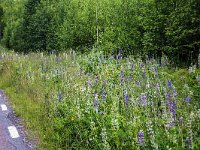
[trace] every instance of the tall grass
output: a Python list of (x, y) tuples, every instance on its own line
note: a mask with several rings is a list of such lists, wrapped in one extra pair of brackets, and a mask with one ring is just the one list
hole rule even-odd
[(200, 93), (199, 88), (200, 84), (199, 80), (200, 70), (194, 67), (189, 71), (186, 69), (168, 69), (169, 60), (164, 56), (159, 64), (155, 59), (146, 57), (144, 61), (139, 58), (128, 57), (124, 58), (120, 52), (112, 56), (105, 56), (100, 52), (92, 52), (87, 55), (78, 55), (72, 51), (68, 54), (64, 53), (56, 55), (53, 51), (49, 56), (42, 53), (24, 55), (13, 53), (1, 53), (0, 70), (0, 87), (6, 91), (10, 98), (12, 105), (15, 109), (18, 115), (24, 118), (26, 127), (28, 128), (32, 136), (38, 137), (39, 141), (38, 149), (167, 149), (198, 149), (200, 146), (199, 131), (199, 103)]

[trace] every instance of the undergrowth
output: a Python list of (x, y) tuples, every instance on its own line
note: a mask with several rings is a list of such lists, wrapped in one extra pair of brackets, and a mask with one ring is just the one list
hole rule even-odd
[(70, 53), (44, 55), (43, 53), (32, 53), (25, 55), (17, 54), (13, 52), (2, 52), (0, 63), (0, 88), (4, 89), (9, 97), (12, 105), (16, 111), (17, 115), (23, 118), (26, 126), (31, 134), (31, 138), (35, 137), (39, 138), (39, 142), (38, 149), (143, 149), (198, 149), (200, 146), (199, 108), (200, 88), (200, 70), (194, 66), (188, 69), (173, 68), (169, 69), (168, 59), (164, 56), (159, 64), (154, 58), (146, 58), (145, 62), (139, 58), (135, 59), (132, 57), (122, 58), (120, 52), (116, 55), (106, 57), (100, 52), (92, 52), (87, 55), (77, 55), (73, 51)]

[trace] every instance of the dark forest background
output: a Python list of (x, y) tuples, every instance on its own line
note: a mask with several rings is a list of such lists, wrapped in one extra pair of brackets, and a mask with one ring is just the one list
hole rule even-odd
[(93, 47), (97, 47), (104, 51), (106, 54), (117, 53), (120, 48), (124, 55), (139, 55), (143, 56), (147, 55), (158, 57), (164, 54), (169, 57), (176, 63), (189, 65), (197, 60), (200, 48), (200, 0), (112, 0), (1, 0), (0, 7), (0, 37), (2, 45), (20, 52), (30, 52), (45, 51), (47, 52), (55, 50), (58, 52), (67, 51), (71, 48), (81, 52), (89, 51)]

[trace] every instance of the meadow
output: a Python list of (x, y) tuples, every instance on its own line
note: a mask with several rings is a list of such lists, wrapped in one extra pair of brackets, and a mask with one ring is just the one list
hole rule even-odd
[(199, 149), (200, 145), (200, 109), (199, 105), (200, 91), (200, 64), (193, 65), (184, 69), (172, 67), (172, 61), (163, 55), (160, 60), (148, 56), (144, 59), (130, 55), (125, 57), (121, 52), (121, 49), (116, 49), (111, 55), (104, 55), (104, 53), (95, 49), (87, 54), (78, 54), (71, 50), (67, 53), (57, 53), (54, 51), (48, 54), (44, 53), (37, 53), (21, 54), (1, 49), (0, 60), (0, 86), (10, 98), (10, 102), (16, 111), (17, 115), (24, 119), (24, 123), (29, 132), (29, 138), (36, 140), (38, 145), (37, 149), (96, 149), (94, 150), (103, 149), (107, 150), (111, 149), (136, 150), (150, 149), (169, 150)]

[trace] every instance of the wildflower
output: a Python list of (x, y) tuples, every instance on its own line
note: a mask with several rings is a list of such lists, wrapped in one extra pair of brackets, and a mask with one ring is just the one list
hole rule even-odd
[(140, 144), (140, 146), (144, 145), (145, 144), (144, 133), (143, 131), (139, 131), (138, 134), (138, 144)]
[(59, 61), (59, 58), (57, 56), (56, 58), (56, 63), (60, 62)]
[(183, 124), (183, 122), (184, 120), (182, 116), (179, 118), (179, 122), (182, 126)]
[(186, 149), (190, 149), (191, 142), (189, 137), (187, 137), (185, 141), (185, 147)]
[(149, 64), (149, 58), (147, 54), (146, 57), (146, 63)]
[(174, 88), (172, 95), (173, 95), (173, 97), (179, 96), (178, 95), (178, 94)]
[(81, 92), (84, 92), (86, 89), (83, 85), (80, 89)]
[[(200, 75), (195, 78), (198, 80), (196, 81), (200, 83)], [(199, 54), (199, 56), (200, 56), (200, 55)], [(199, 65), (199, 67), (200, 67), (200, 66)]]
[(140, 68), (143, 68), (144, 66), (145, 65), (141, 63), (140, 66)]
[(165, 125), (164, 126), (168, 129), (174, 126), (175, 125), (174, 121), (172, 121), (165, 123)]
[(168, 91), (166, 94), (166, 98), (169, 99), (170, 99), (170, 95)]
[(99, 114), (99, 115), (103, 115), (104, 113), (104, 111), (100, 111)]
[(134, 68), (134, 64), (131, 65), (131, 70), (133, 71)]
[(116, 55), (116, 57), (117, 63), (119, 61), (120, 57), (120, 55)]
[(99, 102), (96, 98), (93, 103), (94, 109), (97, 113), (98, 112)]
[(192, 99), (188, 97), (184, 99), (186, 100), (184, 101), (190, 102), (191, 100)]
[(167, 84), (169, 89), (173, 88), (172, 87), (172, 83), (171, 80), (168, 80)]
[(104, 148), (102, 149), (110, 149), (110, 146), (107, 140), (108, 140), (106, 128), (104, 127), (103, 126), (101, 134), (102, 138), (103, 146)]
[(124, 72), (120, 71), (120, 79), (123, 79), (124, 77), (123, 73)]
[(143, 80), (144, 78), (145, 80), (146, 74), (144, 71), (142, 74)]
[(127, 93), (124, 98), (125, 102), (125, 106), (128, 106), (129, 98)]
[(141, 84), (141, 81), (136, 81), (135, 84), (139, 86), (141, 86), (142, 82)]
[(98, 76), (95, 76), (95, 82), (97, 83), (99, 80)]
[(154, 66), (155, 77), (158, 77), (158, 71), (157, 66)]
[(121, 57), (122, 55), (122, 50), (123, 49), (119, 48), (119, 53)]
[(62, 99), (62, 94), (60, 90), (58, 92), (58, 100), (61, 101)]
[(176, 110), (177, 106), (176, 108), (176, 102), (170, 102), (170, 111), (172, 115), (172, 117), (175, 121), (176, 114)]
[(185, 141), (187, 145), (189, 142), (189, 137), (187, 137)]
[(142, 107), (143, 106), (147, 106), (147, 97), (145, 93), (141, 93), (140, 98)]
[(160, 88), (160, 83), (156, 83), (156, 86), (155, 87), (157, 91), (159, 91), (161, 87)]
[(80, 75), (82, 75), (83, 70), (84, 69), (80, 68)]
[(120, 73), (121, 86), (125, 85), (124, 84), (124, 81), (123, 83), (124, 79), (124, 76), (122, 70)]
[(106, 92), (103, 88), (102, 95), (102, 99), (103, 101), (106, 97)]
[(94, 93), (94, 98), (97, 99), (98, 97), (98, 95), (95, 91)]
[(154, 72), (157, 73), (158, 73), (158, 71), (157, 66), (154, 66)]
[(92, 82), (89, 80), (87, 80), (88, 85), (91, 86), (92, 86)]

